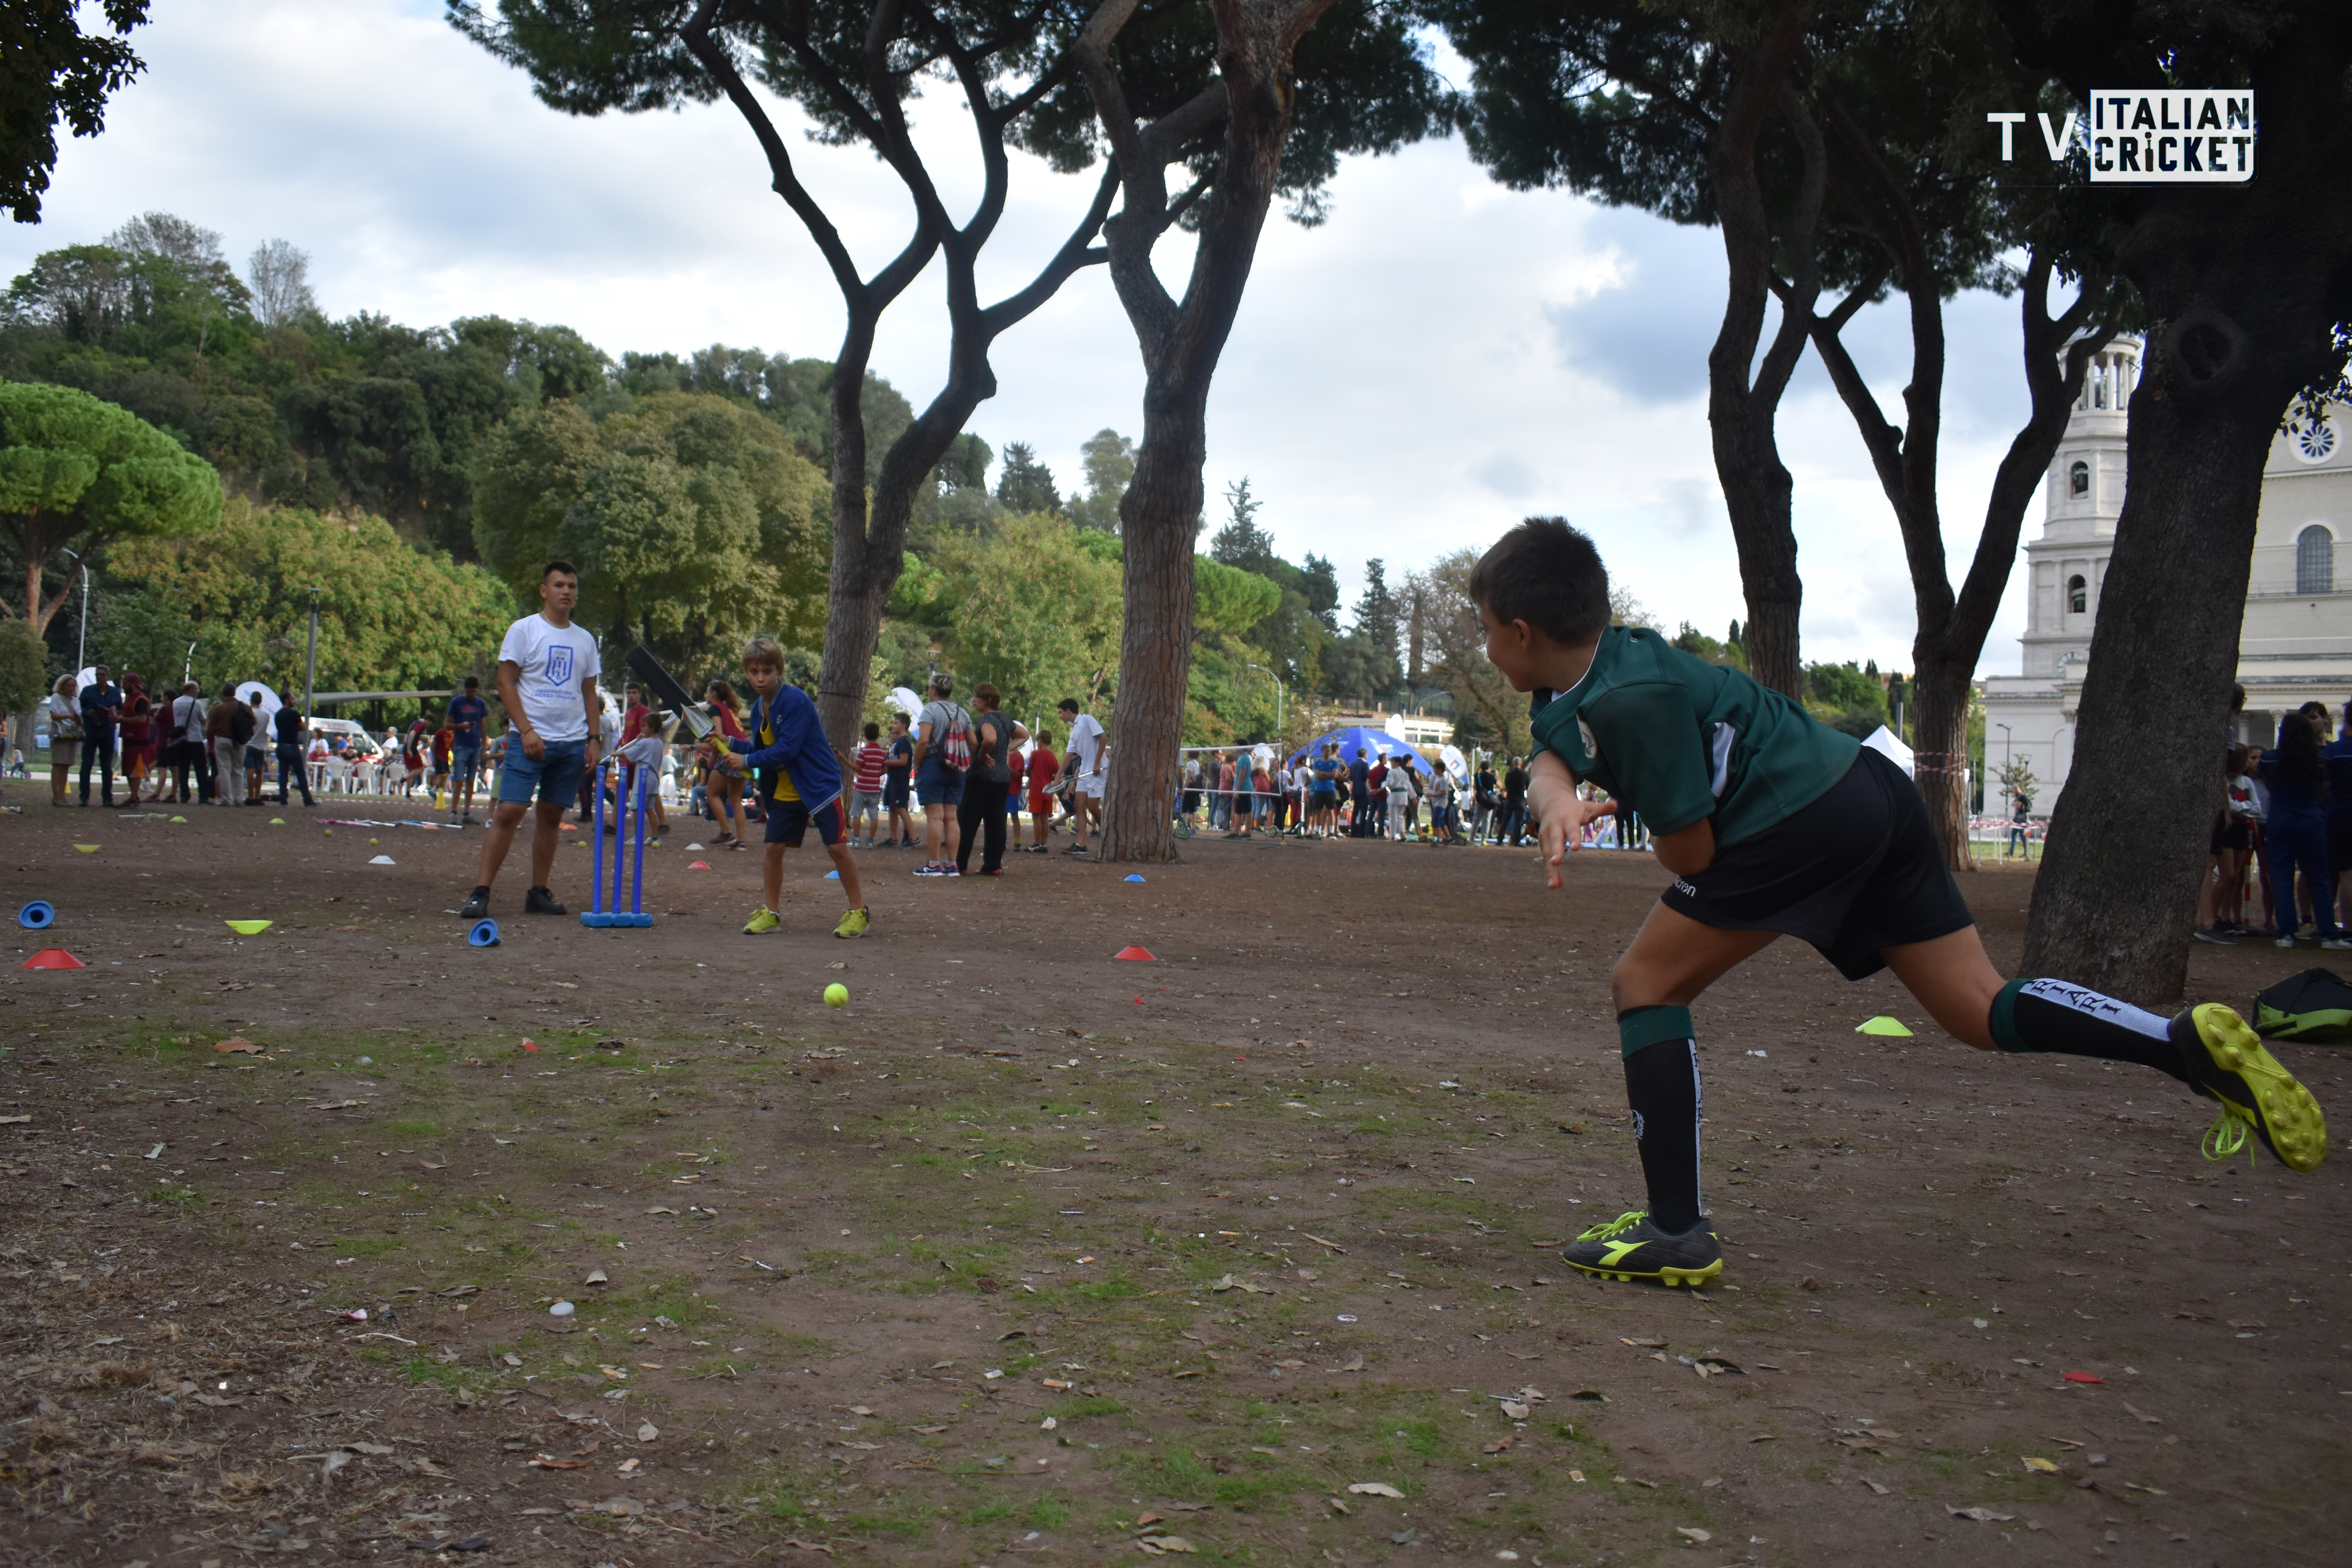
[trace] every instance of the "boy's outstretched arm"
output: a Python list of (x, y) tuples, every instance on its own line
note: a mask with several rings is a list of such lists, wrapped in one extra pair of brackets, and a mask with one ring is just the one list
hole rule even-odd
[(1539, 844), (1549, 888), (1564, 888), (1563, 868), (1565, 859), (1579, 846), (1584, 824), (1614, 809), (1610, 804), (1584, 799), (1577, 795), (1575, 777), (1557, 753), (1538, 750), (1529, 764), (1528, 801), (1538, 819)]

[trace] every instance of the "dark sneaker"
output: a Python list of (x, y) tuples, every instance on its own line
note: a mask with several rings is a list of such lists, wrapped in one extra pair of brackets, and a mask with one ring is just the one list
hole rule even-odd
[(2218, 1101), (2222, 1108), (2200, 1142), (2208, 1160), (2223, 1161), (2245, 1146), (2250, 1132), (2285, 1166), (2301, 1173), (2315, 1170), (2327, 1149), (2325, 1115), (2315, 1098), (2270, 1055), (2260, 1037), (2229, 1006), (2208, 1003), (2180, 1014), (2171, 1021), (2170, 1034), (2191, 1076), (2195, 1092)]
[(547, 888), (534, 886), (527, 891), (524, 906), (525, 913), (560, 915), (567, 913), (566, 907), (557, 900)]
[(477, 886), (457, 912), (460, 918), (467, 920), (479, 920), (488, 916), (490, 889), (486, 886)]
[(1563, 1250), (1563, 1260), (1570, 1267), (1594, 1277), (1628, 1281), (1646, 1279), (1664, 1285), (1697, 1288), (1720, 1277), (1723, 1266), (1720, 1246), (1710, 1222), (1704, 1220), (1680, 1236), (1664, 1232), (1638, 1209), (1587, 1230)]

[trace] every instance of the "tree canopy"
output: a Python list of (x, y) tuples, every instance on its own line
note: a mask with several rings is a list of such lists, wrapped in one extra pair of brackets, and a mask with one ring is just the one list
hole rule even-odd
[(91, 557), (116, 541), (188, 535), (208, 527), (220, 517), (223, 498), (219, 477), (211, 466), (131, 413), (84, 393), (57, 386), (0, 382), (0, 525), (12, 543), (26, 582), (25, 617), (37, 629), (46, 627), (68, 590), (62, 586), (44, 598), (44, 570), (53, 553), (66, 548)]
[(320, 689), (406, 689), (443, 687), (468, 673), (491, 674), (503, 631), (517, 612), (512, 593), (484, 569), (408, 546), (381, 518), (335, 518), (299, 509), (261, 510), (232, 498), (216, 527), (194, 538), (139, 540), (115, 548), (110, 559), (111, 591), (93, 621), (91, 642), (119, 669), (138, 668), (169, 689), (195, 642), (194, 670), (208, 691), (226, 679), (261, 679), (288, 693), (299, 693), (305, 668), (310, 590), (319, 589), (318, 684)]
[[(87, 7), (63, 0), (21, 0), (0, 10), (0, 201), (17, 223), (37, 223), (58, 155), (57, 129), (62, 122), (78, 137), (93, 137), (101, 131), (107, 100), (144, 68), (125, 36), (147, 20), (148, 0), (110, 0)], [(82, 20), (91, 13), (103, 17), (112, 34), (83, 31)]]
[(597, 420), (575, 403), (556, 403), (511, 420), (483, 441), (475, 465), (475, 538), (482, 558), (521, 598), (530, 593), (548, 559), (566, 558), (581, 569), (583, 597), (575, 615), (619, 650), (643, 639), (666, 655), (699, 661), (756, 630), (796, 642), (811, 638), (822, 622), (826, 492), (824, 479), (774, 422), (718, 396), (665, 392)]

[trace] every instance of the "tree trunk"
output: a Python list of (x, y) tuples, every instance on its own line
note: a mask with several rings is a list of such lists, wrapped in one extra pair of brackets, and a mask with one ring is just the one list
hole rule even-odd
[[(2058, 975), (2147, 1005), (2161, 1006), (2180, 997), (2228, 723), (2263, 467), (2282, 416), (2303, 377), (2278, 367), (2309, 363), (2309, 345), (2240, 335), (2225, 372), (2228, 388), (2201, 394), (2183, 367), (2179, 321), (2158, 339), (2151, 369), (2129, 405), (2126, 496), (2099, 604), (2069, 778), (2055, 807), (2029, 920), (2024, 973)], [(2189, 328), (2219, 332), (2210, 310)], [(2230, 288), (2221, 297), (2254, 297)]]
[(1171, 828), (1171, 791), (1177, 776), (1192, 651), (1195, 582), (1192, 561), (1203, 495), (1206, 378), (1197, 388), (1147, 387), (1143, 439), (1133, 480), (1121, 501), (1124, 618), (1116, 711), (1116, 762), (1107, 784), (1100, 854), (1104, 860), (1165, 862), (1177, 858)]
[[(1171, 824), (1192, 633), (1192, 555), (1202, 507), (1206, 404), (1215, 371), (1243, 297), (1276, 183), (1295, 100), (1294, 56), (1297, 41), (1333, 0), (1213, 0), (1220, 78), (1210, 89), (1147, 127), (1136, 123), (1108, 54), (1110, 41), (1135, 8), (1134, 0), (1105, 0), (1074, 49), (1111, 143), (1125, 190), (1121, 212), (1102, 226), (1114, 284), (1138, 336), (1146, 372), (1144, 435), (1134, 478), (1120, 504), (1126, 605), (1114, 745), (1097, 856), (1106, 861), (1163, 862), (1175, 859)], [(1182, 301), (1171, 300), (1152, 267), (1151, 249), (1200, 193), (1168, 201), (1166, 172), (1192, 133), (1213, 127), (1222, 114), (1224, 140)]]
[(1966, 828), (1969, 815), (1966, 795), (1968, 722), (1976, 651), (1943, 647), (1916, 665), (1912, 689), (1914, 736), (1914, 778), (1950, 865), (1958, 868), (1973, 863), (1968, 858)]
[[(2137, 286), (2154, 328), (2144, 377), (2129, 405), (2126, 491), (2095, 622), (2069, 778), (2056, 805), (2029, 920), (2024, 972), (2057, 975), (2154, 1007), (2181, 997), (2228, 723), (2264, 466), (2284, 416), (2300, 394), (2340, 392), (2347, 355), (2336, 331), (2352, 310), (2352, 130), (2341, 111), (2352, 34), (2340, 6), (2290, 7), (2246, 62), (2260, 109), (2262, 174), (2246, 184), (2139, 186), (2119, 193), (2117, 268)], [(2113, 68), (2095, 29), (2052, 34), (2054, 47), (2082, 50), (2062, 68), (2079, 97)], [(2028, 39), (2044, 14), (2020, 10), (2011, 23)]]
[[(1785, 81), (1803, 39), (1808, 8), (1785, 5), (1757, 45), (1728, 50), (1732, 83), (1708, 159), (1727, 263), (1727, 292), (1723, 321), (1709, 357), (1709, 418), (1715, 460), (1737, 549), (1748, 608), (1749, 668), (1759, 681), (1792, 697), (1801, 697), (1799, 621), (1802, 593), (1791, 519), (1792, 479), (1778, 454), (1774, 426), (1779, 403), (1802, 350), (1819, 285), (1813, 253), (1826, 163), (1819, 131), (1795, 103)], [(1800, 144), (1804, 168), (1794, 208), (1779, 236), (1766, 211), (1758, 165), (1759, 143), (1776, 108), (1787, 117)], [(1776, 237), (1792, 268), (1780, 326), (1760, 364), (1755, 358), (1773, 287)]]

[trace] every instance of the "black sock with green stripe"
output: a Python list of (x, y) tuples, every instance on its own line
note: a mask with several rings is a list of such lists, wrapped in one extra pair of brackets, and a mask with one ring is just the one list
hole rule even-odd
[(1654, 1005), (1629, 1009), (1618, 1017), (1629, 1106), (1648, 1193), (1649, 1217), (1661, 1228), (1675, 1235), (1685, 1232), (1701, 1221), (1698, 1126), (1702, 1102), (1691, 1015), (1686, 1007)]
[(2019, 980), (2005, 984), (1990, 1007), (1990, 1030), (2003, 1052), (2067, 1054), (2150, 1067), (2193, 1086), (2195, 1081), (2171, 1037), (2168, 1019), (2071, 983), (2047, 979)]

